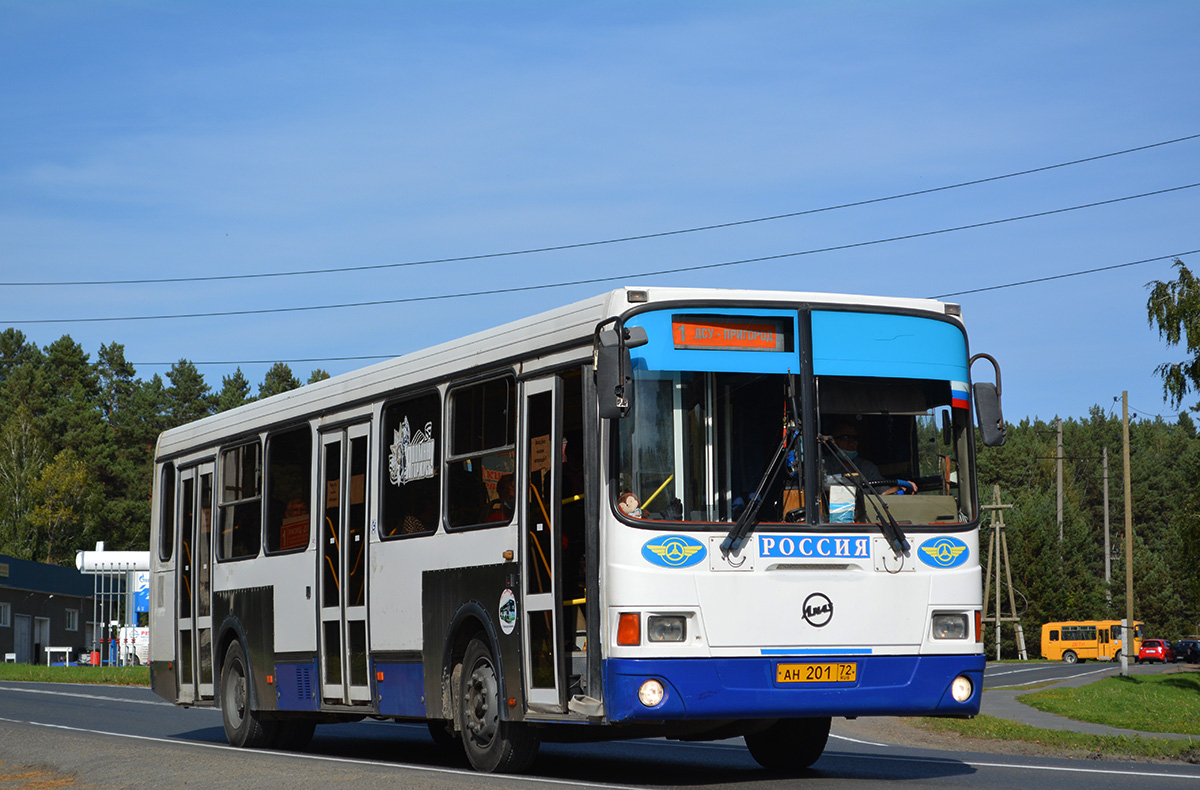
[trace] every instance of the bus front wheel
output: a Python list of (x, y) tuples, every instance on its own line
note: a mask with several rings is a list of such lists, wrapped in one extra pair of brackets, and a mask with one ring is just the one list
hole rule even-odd
[(468, 645), (464, 656), (459, 699), (459, 714), (463, 748), (470, 763), (477, 771), (507, 773), (521, 771), (531, 763), (536, 755), (539, 744), (536, 734), (524, 723), (508, 721), (501, 718), (501, 699), (499, 691), (499, 678), (494, 658), (488, 644), (480, 638), (474, 638)]
[(237, 747), (267, 747), (273, 744), (277, 722), (262, 717), (251, 708), (249, 693), (249, 673), (244, 651), (239, 642), (235, 641), (228, 648), (221, 671), (221, 687), (220, 698), (223, 724), (229, 745)]
[(809, 767), (821, 756), (826, 745), (831, 725), (831, 717), (782, 719), (763, 731), (745, 735), (744, 740), (751, 755), (760, 765), (769, 770), (779, 772), (790, 772)]
[(1063, 653), (1062, 658), (1065, 663), (1070, 664), (1074, 664), (1078, 662), (1078, 656), (1074, 651), (1068, 650)]

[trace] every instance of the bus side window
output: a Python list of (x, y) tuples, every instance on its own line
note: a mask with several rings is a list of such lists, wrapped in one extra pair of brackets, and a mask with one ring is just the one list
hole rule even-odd
[(448, 505), (447, 522), (450, 527), (464, 527), (498, 522), (489, 522), (500, 478), (515, 471), (515, 383), (510, 377), (491, 380), (453, 391), (450, 397), (450, 415), (451, 419), (450, 454), (447, 465), (446, 498)]
[(268, 490), (266, 547), (267, 553), (276, 553), (305, 550), (309, 544), (311, 529), (312, 434), (309, 425), (271, 435), (267, 443), (267, 482)]
[(384, 408), (380, 479), (381, 505), (379, 534), (383, 540), (411, 535), (427, 535), (436, 531), (439, 523), (439, 489), (441, 412), (440, 395), (435, 391), (390, 404)]
[(219, 529), (217, 548), (218, 557), (223, 560), (253, 557), (259, 554), (261, 539), (261, 487), (262, 477), (260, 444), (256, 441), (225, 450), (221, 455)]
[(161, 501), (159, 543), (159, 559), (166, 562), (172, 560), (175, 537), (175, 522), (176, 512), (175, 491), (176, 475), (173, 463), (168, 462), (163, 465), (161, 472)]
[(1055, 641), (1059, 641), (1059, 634), (1058, 630), (1051, 630), (1049, 633), (1049, 637), (1050, 641), (1054, 642)]

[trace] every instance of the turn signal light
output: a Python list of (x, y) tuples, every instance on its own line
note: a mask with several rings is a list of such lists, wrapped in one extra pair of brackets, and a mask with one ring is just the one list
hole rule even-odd
[(617, 632), (617, 644), (621, 646), (636, 646), (640, 645), (640, 613), (620, 613)]

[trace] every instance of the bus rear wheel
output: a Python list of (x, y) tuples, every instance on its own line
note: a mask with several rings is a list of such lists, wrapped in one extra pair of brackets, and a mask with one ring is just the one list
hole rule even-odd
[(244, 651), (239, 642), (235, 641), (228, 648), (221, 671), (221, 689), (220, 698), (223, 723), (228, 743), (236, 747), (267, 747), (273, 744), (277, 722), (264, 718), (251, 708), (249, 693), (249, 673)]
[(780, 720), (765, 730), (744, 736), (745, 743), (754, 759), (766, 769), (777, 772), (792, 772), (809, 767), (821, 756), (826, 745), (831, 725), (831, 717), (787, 719)]
[(1063, 653), (1062, 658), (1063, 661), (1068, 664), (1074, 664), (1078, 662), (1078, 657), (1076, 653), (1072, 650), (1068, 650)]
[(511, 773), (521, 771), (531, 763), (536, 755), (539, 744), (536, 734), (524, 723), (507, 721), (501, 718), (501, 700), (499, 690), (499, 679), (492, 653), (487, 643), (478, 637), (468, 644), (464, 657), (459, 700), (459, 715), (463, 747), (470, 764), (481, 772)]

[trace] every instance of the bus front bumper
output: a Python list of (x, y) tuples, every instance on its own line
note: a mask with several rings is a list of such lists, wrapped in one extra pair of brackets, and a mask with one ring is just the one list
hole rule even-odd
[[(604, 661), (605, 709), (609, 723), (725, 719), (790, 718), (830, 716), (974, 716), (980, 709), (985, 655), (942, 656), (766, 657), (702, 659), (608, 659)], [(791, 680), (805, 674), (794, 669), (811, 664), (837, 665), (855, 663), (855, 679), (850, 682)], [(656, 705), (639, 700), (640, 696), (651, 701), (661, 696)], [(779, 672), (781, 663), (791, 671)]]

